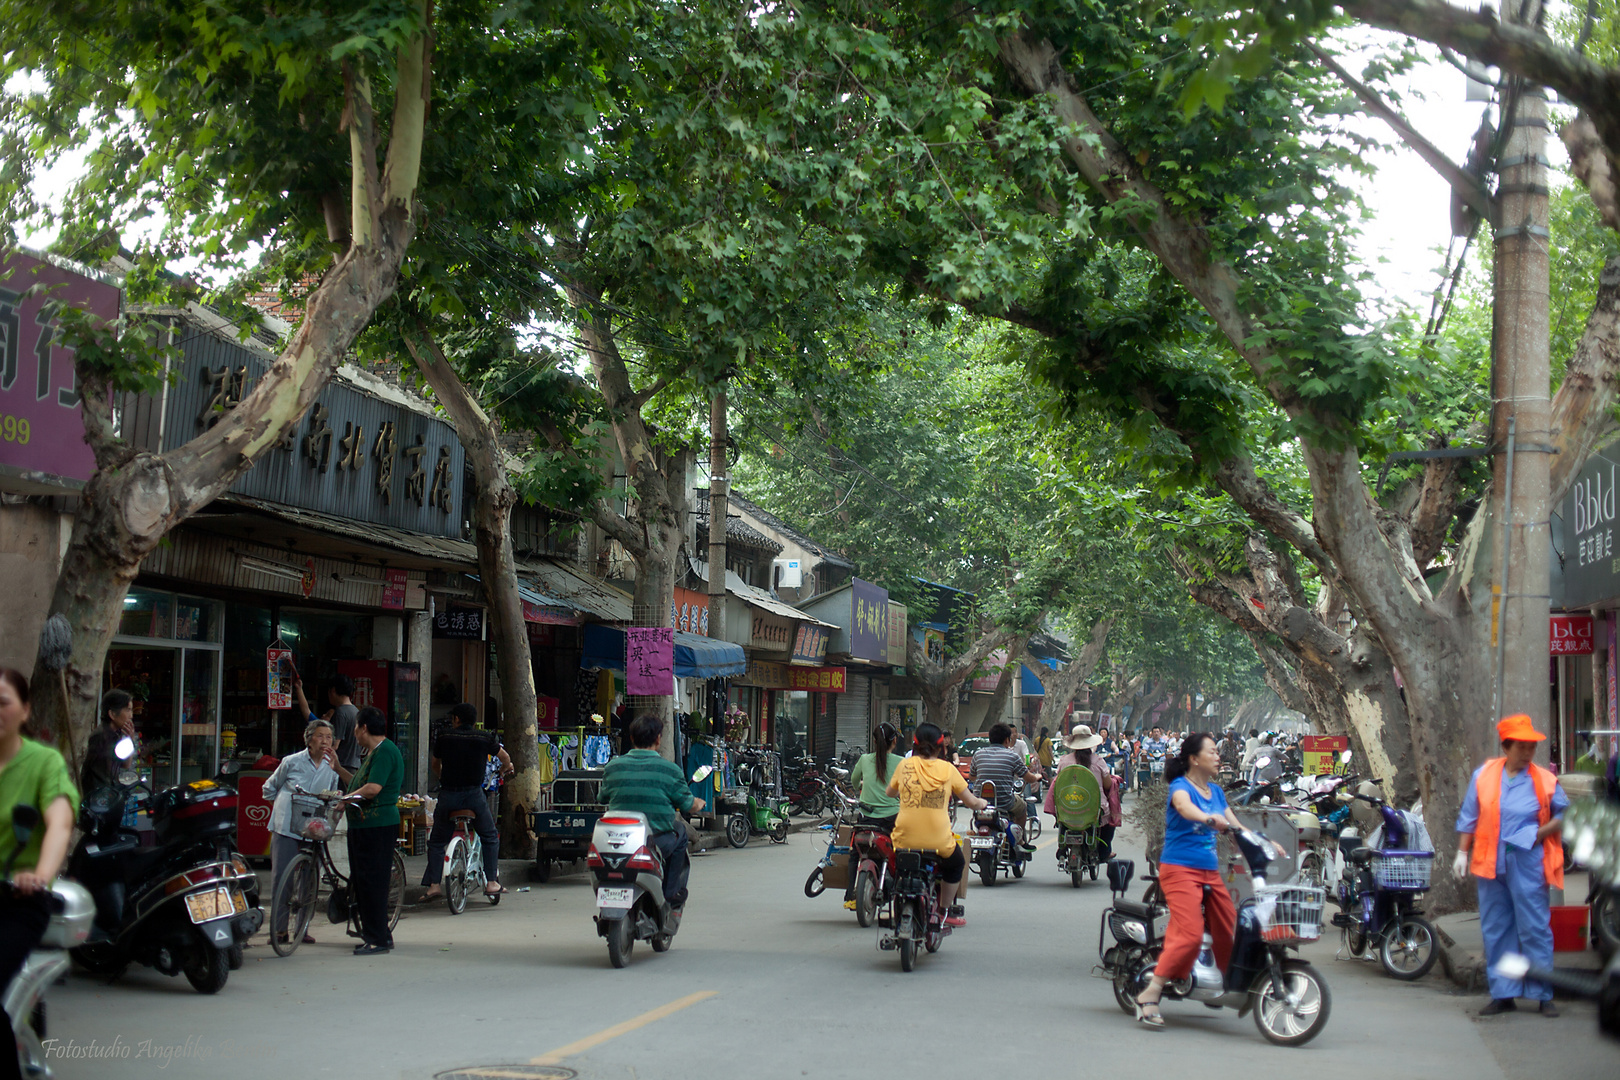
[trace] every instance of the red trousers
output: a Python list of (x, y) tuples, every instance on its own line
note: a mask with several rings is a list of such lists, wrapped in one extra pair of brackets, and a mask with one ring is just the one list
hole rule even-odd
[[(1206, 926), (1213, 939), (1213, 952), (1216, 963), (1224, 972), (1231, 953), (1236, 918), (1235, 909), (1225, 884), (1217, 871), (1197, 869), (1162, 863), (1159, 868), (1159, 884), (1169, 908), (1169, 921), (1165, 933), (1164, 946), (1154, 973), (1165, 981), (1183, 978), (1190, 974), (1200, 949)], [(1209, 893), (1203, 892), (1206, 885), (1210, 886)]]

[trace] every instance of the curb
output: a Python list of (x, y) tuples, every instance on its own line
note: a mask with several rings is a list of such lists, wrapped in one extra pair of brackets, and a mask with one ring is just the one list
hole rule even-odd
[(1488, 983), (1485, 956), (1481, 953), (1462, 946), (1446, 932), (1443, 927), (1436, 925), (1435, 929), (1439, 940), (1441, 964), (1451, 982), (1463, 990), (1472, 993), (1483, 991)]

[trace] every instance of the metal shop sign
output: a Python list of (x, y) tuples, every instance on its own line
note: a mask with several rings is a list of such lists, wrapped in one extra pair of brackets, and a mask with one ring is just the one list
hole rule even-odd
[[(327, 385), (291, 432), (230, 487), (232, 492), (356, 520), (440, 536), (461, 537), (464, 453), (451, 425), (336, 378)], [(162, 449), (176, 448), (215, 424), (244, 401), (270, 366), (264, 355), (187, 320), (175, 320), (173, 332), (182, 357), (176, 382), (168, 391)]]
[(676, 586), (672, 602), (671, 625), (683, 632), (707, 636), (709, 627), (709, 598), (706, 594)]
[(826, 655), (829, 641), (828, 630), (824, 627), (808, 624), (801, 624), (796, 631), (790, 664), (805, 666), (820, 666)]
[(1620, 558), (1615, 545), (1616, 513), (1616, 486), (1620, 481), (1620, 464), (1606, 455), (1612, 451), (1601, 451), (1593, 454), (1578, 474), (1563, 502), (1564, 547), (1563, 562), (1565, 584), (1564, 605), (1573, 608), (1591, 607), (1620, 596)]
[[(0, 468), (22, 480), (45, 486), (75, 485), (88, 480), (95, 467), (93, 455), (85, 441), (79, 394), (71, 351), (58, 344), (58, 324), (50, 315), (55, 302), (75, 306), (108, 323), (119, 317), (120, 293), (116, 287), (19, 253), (0, 259)], [(28, 295), (38, 285), (39, 293)]]
[(1594, 653), (1594, 621), (1591, 615), (1573, 614), (1569, 615), (1554, 615), (1550, 617), (1549, 645), (1551, 655), (1588, 655)]
[(846, 692), (846, 669), (842, 667), (805, 668), (769, 661), (752, 660), (749, 664), (747, 675), (738, 681), (765, 688), (838, 693)]
[(908, 621), (908, 612), (905, 606), (891, 599), (888, 603), (888, 615), (886, 648), (888, 664), (903, 667), (907, 662), (906, 649), (906, 636)]
[(850, 653), (853, 657), (879, 663), (888, 663), (888, 594), (885, 588), (854, 577), (851, 582), (852, 610), (850, 629)]

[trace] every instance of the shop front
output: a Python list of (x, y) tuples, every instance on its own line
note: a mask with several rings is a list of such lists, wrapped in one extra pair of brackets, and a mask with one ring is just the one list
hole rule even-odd
[(1617, 700), (1617, 611), (1620, 607), (1620, 552), (1616, 546), (1617, 486), (1620, 482), (1620, 448), (1595, 452), (1578, 474), (1551, 524), (1555, 553), (1552, 587), (1554, 609), (1549, 624), (1554, 730), (1548, 746), (1551, 763), (1560, 770), (1599, 767), (1613, 756), (1618, 740), (1598, 733), (1620, 729), (1620, 704)]

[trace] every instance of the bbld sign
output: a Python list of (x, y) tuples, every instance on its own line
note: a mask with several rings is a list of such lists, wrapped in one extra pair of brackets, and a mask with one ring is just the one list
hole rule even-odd
[(1565, 579), (1564, 606), (1571, 608), (1590, 607), (1620, 596), (1620, 559), (1615, 550), (1617, 487), (1620, 483), (1620, 463), (1607, 456), (1610, 451), (1593, 454), (1574, 482), (1563, 503), (1564, 539), (1563, 564)]
[(1594, 621), (1591, 615), (1554, 615), (1550, 617), (1549, 650), (1552, 655), (1588, 655), (1594, 653)]

